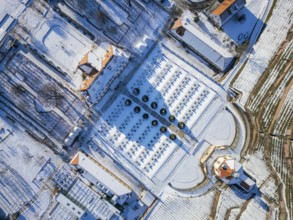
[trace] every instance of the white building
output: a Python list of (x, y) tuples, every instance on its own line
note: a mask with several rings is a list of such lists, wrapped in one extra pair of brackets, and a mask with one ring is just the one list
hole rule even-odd
[(68, 211), (72, 212), (73, 214), (79, 218), (81, 218), (84, 214), (86, 210), (85, 208), (82, 208), (76, 204), (68, 198), (62, 194), (60, 194), (57, 196), (57, 200), (60, 204), (68, 209)]
[(70, 163), (70, 164), (82, 169), (84, 172), (81, 174), (85, 177), (91, 182), (95, 185), (96, 185), (103, 189), (107, 192), (110, 191), (108, 194), (114, 194), (118, 196), (122, 196), (131, 193), (131, 188), (127, 185), (122, 180), (115, 176), (108, 170), (99, 163), (85, 154), (81, 152), (78, 152), (74, 157)]
[(102, 43), (96, 48), (86, 54), (79, 63), (78, 67), (84, 74), (85, 78), (81, 85), (80, 89), (88, 98), (91, 102), (95, 102), (101, 98), (106, 93), (109, 88), (111, 84), (122, 72), (126, 66), (129, 60), (130, 55), (120, 49), (106, 43)]
[(0, 44), (2, 41), (12, 28), (15, 23), (15, 19), (8, 14), (6, 14), (2, 19), (2, 21), (0, 17)]
[(236, 184), (246, 191), (249, 192), (255, 185), (255, 181), (252, 179), (244, 172), (243, 167), (240, 163), (230, 157), (219, 157), (214, 163), (214, 168), (213, 170), (215, 175), (228, 185)]
[(242, 8), (243, 8), (246, 3), (246, 0), (223, 0), (218, 6), (211, 11), (210, 12), (209, 16), (216, 25), (220, 27), (222, 26), (229, 20)]
[(202, 32), (192, 25), (190, 19), (186, 18), (181, 18), (177, 19), (169, 32), (178, 40), (187, 44), (187, 46), (199, 55), (205, 60), (219, 70), (225, 72), (231, 65), (234, 59), (234, 55), (229, 52), (225, 49), (216, 43), (207, 35)]

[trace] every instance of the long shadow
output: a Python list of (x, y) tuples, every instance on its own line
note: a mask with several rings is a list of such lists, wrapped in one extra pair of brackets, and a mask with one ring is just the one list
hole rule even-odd
[(242, 199), (246, 200), (250, 199), (254, 199), (260, 206), (263, 209), (267, 212), (269, 209), (269, 208), (268, 204), (264, 202), (264, 201), (261, 197), (262, 194), (256, 186), (253, 187), (250, 192), (246, 192), (238, 186), (237, 185), (233, 185), (235, 186), (231, 187), (232, 191), (236, 194), (235, 195)]
[(244, 7), (233, 16), (235, 17), (232, 18), (222, 26), (223, 31), (228, 34), (231, 39), (238, 45), (242, 45), (245, 41), (249, 40), (249, 39), (257, 24), (261, 23), (261, 27), (265, 24), (261, 20), (256, 17), (248, 8)]

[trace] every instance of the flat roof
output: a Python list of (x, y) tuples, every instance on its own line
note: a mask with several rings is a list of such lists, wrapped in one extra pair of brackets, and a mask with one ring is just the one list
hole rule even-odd
[(115, 194), (119, 196), (130, 193), (131, 192), (131, 188), (122, 181), (122, 180), (115, 176), (108, 170), (99, 163), (85, 154), (81, 152), (78, 152), (74, 157), (70, 163), (71, 164), (73, 165), (77, 165), (83, 169), (90, 174)]
[(227, 10), (230, 6), (236, 2), (236, 0), (224, 0), (219, 6), (212, 11), (212, 14), (216, 15), (220, 15)]
[(86, 211), (77, 205), (72, 201), (68, 198), (62, 194), (59, 194), (57, 197), (57, 201), (65, 207), (71, 212), (76, 215), (76, 216), (80, 218), (84, 213)]

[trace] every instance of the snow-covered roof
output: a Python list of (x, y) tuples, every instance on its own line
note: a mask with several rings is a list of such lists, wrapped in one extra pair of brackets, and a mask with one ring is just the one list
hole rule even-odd
[[(234, 55), (229, 52), (225, 49), (216, 43), (207, 35), (192, 25), (189, 18), (183, 18), (177, 20), (174, 25), (171, 29), (171, 33), (177, 38), (181, 40), (187, 44), (198, 53), (205, 58), (212, 64), (216, 67), (222, 71), (226, 70), (234, 59)], [(181, 27), (185, 28), (182, 31), (178, 28), (183, 28)], [(181, 32), (179, 35), (178, 32)]]
[(130, 187), (125, 184), (124, 182), (114, 175), (104, 167), (96, 161), (90, 158), (82, 152), (78, 152), (74, 157), (70, 163), (70, 164), (75, 165), (77, 165), (93, 176), (96, 179), (108, 188), (115, 194), (119, 196), (130, 193), (131, 191)]
[(0, 19), (0, 41), (2, 41), (2, 40), (6, 35), (8, 32), (8, 31), (12, 25), (14, 21), (14, 19), (8, 14), (7, 13), (1, 21)]
[(215, 174), (221, 178), (224, 178), (232, 176), (235, 171), (235, 160), (229, 157), (221, 157), (219, 158), (218, 158), (214, 165), (214, 170)]
[(98, 75), (103, 71), (103, 69), (111, 59), (113, 56), (113, 46), (110, 45), (108, 50), (104, 50), (103, 48), (98, 49), (92, 52), (87, 53), (84, 57), (79, 64), (79, 65), (88, 64), (95, 68), (98, 72), (92, 75), (93, 76), (88, 76), (82, 83), (80, 90), (83, 91), (87, 90), (95, 80)]
[(76, 216), (80, 218), (84, 213), (86, 211), (84, 210), (73, 202), (68, 198), (62, 194), (59, 194), (57, 197), (57, 201), (65, 207), (71, 212), (76, 215)]
[(232, 157), (220, 157), (215, 161), (214, 166), (214, 173), (223, 181), (228, 184), (236, 184), (240, 186), (242, 188), (247, 191), (250, 191), (251, 189), (255, 184), (254, 180), (253, 180), (248, 176), (246, 174), (243, 170), (243, 168), (241, 164), (237, 161), (236, 160), (231, 158)]

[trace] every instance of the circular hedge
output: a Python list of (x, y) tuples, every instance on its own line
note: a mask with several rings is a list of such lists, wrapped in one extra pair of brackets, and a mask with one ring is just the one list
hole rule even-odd
[(157, 126), (158, 125), (158, 121), (157, 120), (153, 120), (152, 123), (153, 126)]
[(167, 129), (165, 126), (162, 126), (160, 129), (161, 132), (164, 133), (168, 130)]
[(160, 113), (161, 115), (165, 115), (167, 113), (166, 109), (162, 108), (160, 111)]
[(125, 100), (125, 104), (126, 106), (130, 106), (132, 103), (130, 99), (126, 99), (128, 100)]
[(138, 106), (137, 106), (134, 108), (134, 112), (137, 113), (141, 112), (140, 111), (140, 107)]
[(143, 95), (145, 96), (142, 96), (142, 101), (144, 102), (148, 102), (149, 100), (148, 96), (147, 95)]
[(176, 139), (176, 135), (174, 134), (170, 134), (170, 138), (171, 140), (175, 140)]
[(133, 94), (137, 96), (138, 94), (139, 96), (140, 90), (138, 88), (134, 88), (133, 90)]

